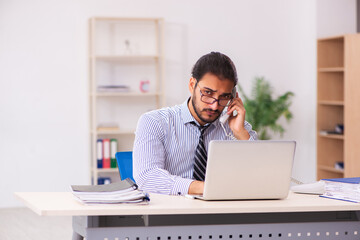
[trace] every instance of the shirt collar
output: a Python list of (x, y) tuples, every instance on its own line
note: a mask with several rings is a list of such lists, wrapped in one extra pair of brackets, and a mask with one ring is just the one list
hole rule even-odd
[[(195, 122), (198, 126), (200, 125), (192, 115), (188, 107), (188, 103), (190, 100), (190, 98), (188, 98), (181, 106), (181, 115), (183, 123), (186, 124), (191, 122)], [(212, 126), (217, 127), (218, 127), (219, 123), (219, 117), (217, 120), (212, 123), (211, 124), (210, 128), (212, 128)]]
[(181, 116), (184, 124), (186, 124), (194, 121), (195, 122), (198, 124), (198, 123), (195, 118), (194, 118), (190, 112), (189, 108), (188, 107), (188, 103), (190, 100), (190, 98), (188, 98), (181, 106)]

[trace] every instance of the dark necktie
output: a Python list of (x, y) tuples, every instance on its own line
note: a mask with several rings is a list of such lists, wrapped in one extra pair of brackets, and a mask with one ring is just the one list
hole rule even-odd
[(193, 176), (195, 180), (205, 181), (205, 176), (207, 160), (207, 153), (205, 148), (204, 139), (204, 133), (206, 129), (210, 126), (210, 124), (206, 126), (199, 126), (194, 123), (196, 122), (192, 122), (192, 124), (198, 127), (200, 131), (200, 136), (198, 145), (196, 149)]

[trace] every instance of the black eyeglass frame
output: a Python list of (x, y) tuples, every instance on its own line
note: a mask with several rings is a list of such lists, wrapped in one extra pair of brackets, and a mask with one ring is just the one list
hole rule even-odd
[[(209, 96), (206, 95), (202, 93), (201, 89), (199, 84), (196, 84), (199, 86), (200, 96), (200, 100), (205, 103), (208, 104), (215, 104), (213, 103), (218, 102), (218, 106), (219, 105), (223, 107), (224, 107), (228, 106), (231, 103), (234, 98), (232, 95), (230, 99), (217, 99), (213, 97)], [(226, 104), (221, 104), (220, 100), (221, 101), (226, 101)], [(206, 101), (205, 102), (204, 97), (209, 99), (211, 101)]]

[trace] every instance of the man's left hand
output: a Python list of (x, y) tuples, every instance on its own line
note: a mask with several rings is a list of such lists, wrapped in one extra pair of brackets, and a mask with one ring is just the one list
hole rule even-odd
[[(227, 112), (230, 116), (228, 121), (231, 129), (235, 137), (240, 140), (247, 140), (251, 137), (250, 136), (248, 132), (244, 127), (245, 117), (246, 111), (245, 109), (242, 101), (238, 94), (236, 92), (236, 96), (228, 107)], [(237, 114), (236, 116), (233, 116), (233, 112), (236, 110)]]

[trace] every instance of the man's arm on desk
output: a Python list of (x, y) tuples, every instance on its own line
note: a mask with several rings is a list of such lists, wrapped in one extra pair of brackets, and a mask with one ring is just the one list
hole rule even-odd
[(136, 133), (133, 152), (133, 166), (134, 178), (139, 188), (145, 191), (173, 195), (183, 195), (188, 193), (190, 185), (193, 181), (192, 179), (188, 179), (173, 175), (172, 175), (164, 168), (165, 164), (165, 154), (164, 143), (165, 133), (159, 119), (154, 118), (153, 115), (145, 114), (139, 119)]

